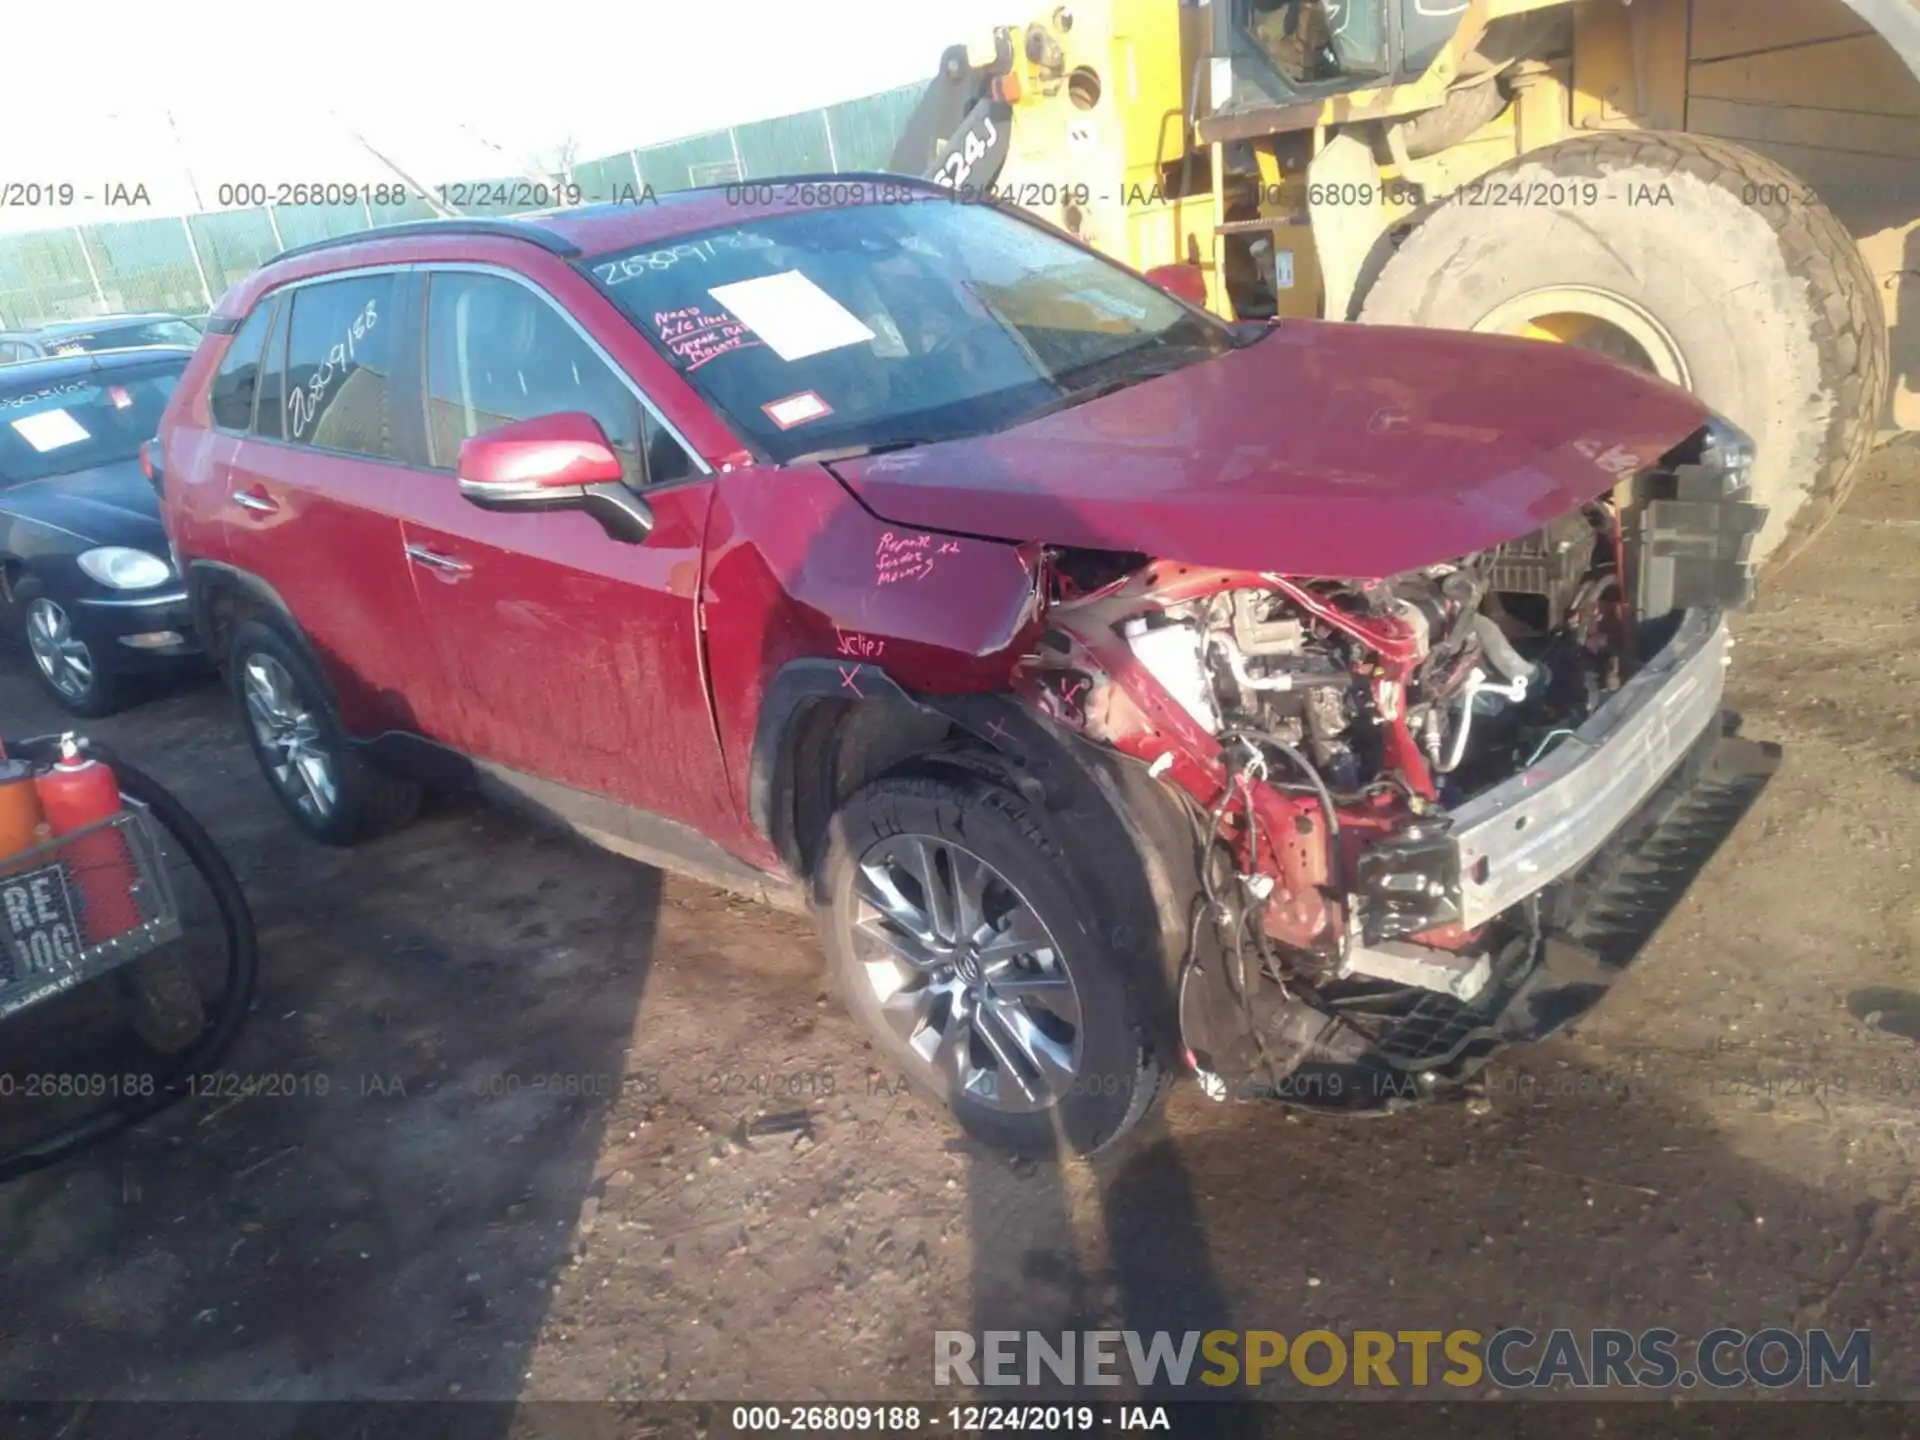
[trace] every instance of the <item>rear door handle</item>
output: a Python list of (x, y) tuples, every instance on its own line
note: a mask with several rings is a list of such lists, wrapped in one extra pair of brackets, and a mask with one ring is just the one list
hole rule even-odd
[(454, 574), (468, 574), (473, 569), (470, 565), (422, 546), (410, 544), (405, 547), (405, 552), (410, 559), (445, 573)]
[(280, 508), (279, 504), (262, 491), (257, 490), (234, 492), (231, 497), (232, 501), (241, 508), (256, 513), (277, 513)]

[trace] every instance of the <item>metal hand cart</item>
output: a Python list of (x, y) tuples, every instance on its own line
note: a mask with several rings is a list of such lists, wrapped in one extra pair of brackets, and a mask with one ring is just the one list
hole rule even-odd
[[(144, 772), (96, 743), (85, 742), (86, 753), (110, 765), (125, 805), (119, 815), (21, 853), (0, 857), (0, 1101), (45, 1088), (48, 1105), (62, 1104), (51, 1133), (0, 1137), (0, 1182), (37, 1170), (142, 1122), (192, 1092), (193, 1084), (230, 1049), (252, 1000), (259, 966), (254, 921), (238, 882), (217, 846), (177, 798)], [(106, 1074), (98, 1066), (79, 1083), (56, 1062), (22, 1075), (6, 1067), (23, 1047), (58, 1050), (59, 1038), (35, 1033), (63, 1003), (94, 987), (111, 987), (134, 1002), (127, 1025), (142, 1044), (143, 1064)], [(175, 954), (192, 929), (195, 942), (223, 952), (208, 993), (182, 987), (189, 980)], [(58, 758), (59, 736), (4, 741), (6, 755), (36, 765)], [(183, 915), (180, 879), (194, 880), (196, 914)], [(171, 1025), (153, 1017), (173, 1001)]]

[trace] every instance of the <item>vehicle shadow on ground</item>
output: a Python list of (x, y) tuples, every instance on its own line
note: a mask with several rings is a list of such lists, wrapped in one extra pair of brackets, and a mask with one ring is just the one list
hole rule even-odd
[[(217, 686), (190, 686), (132, 715), (86, 726), (175, 791), (208, 827), (236, 868), (258, 920), (263, 964), (256, 1010), (211, 1090), (131, 1134), (0, 1191), (0, 1227), (13, 1237), (0, 1283), (0, 1394), (12, 1400), (516, 1398), (595, 1180), (606, 1114), (618, 1098), (652, 957), (661, 875), (459, 800), (445, 801), (405, 833), (347, 852), (308, 843), (273, 803)], [(17, 735), (62, 728), (10, 655), (0, 655), (0, 731)]]
[[(1674, 1329), (1682, 1372), (1694, 1368), (1690, 1346), (1715, 1327), (1828, 1329), (1839, 1351), (1855, 1327), (1871, 1328), (1871, 1392), (1847, 1378), (1818, 1391), (1792, 1385), (1799, 1398), (1887, 1398), (1914, 1393), (1915, 1286), (1900, 1259), (1920, 1237), (1903, 1201), (1907, 1179), (1876, 1190), (1803, 1184), (1785, 1151), (1772, 1163), (1739, 1153), (1693, 1100), (1755, 1084), (1705, 1065), (1680, 1094), (1633, 1090), (1634, 1077), (1564, 1060), (1569, 1045), (1555, 1041), (1492, 1072), (1495, 1112), (1477, 1119), (1458, 1104), (1374, 1120), (1287, 1116), (1264, 1104), (1209, 1111), (1192, 1095), (1175, 1102), (1178, 1140), (1146, 1131), (1113, 1160), (1091, 1166), (1093, 1196), (1075, 1232), (1063, 1171), (979, 1159), (967, 1177), (974, 1254), (972, 1313), (947, 1317), (950, 1327), (1039, 1333), (1056, 1349), (1064, 1330), (1166, 1331), (1177, 1348), (1187, 1332), (1268, 1330), (1293, 1339), (1318, 1328), (1350, 1345), (1353, 1331), (1548, 1331), (1602, 1327)], [(1304, 1376), (1283, 1359), (1250, 1390), (1244, 1373), (1211, 1387), (1199, 1377), (1219, 1369), (1197, 1353), (1185, 1387), (1135, 1386), (1126, 1348), (1115, 1339), (1112, 1388), (1045, 1384), (973, 1389), (968, 1399), (993, 1403), (1180, 1398), (1190, 1400), (1462, 1399), (1490, 1397), (1491, 1379), (1458, 1371), (1435, 1345), (1426, 1387), (1416, 1389), (1407, 1345), (1363, 1388), (1323, 1343), (1309, 1349)], [(1684, 1382), (1675, 1387), (1610, 1392), (1608, 1399), (1753, 1397), (1753, 1385), (1726, 1392)], [(1920, 1128), (1920, 1116), (1886, 1135), (1880, 1162), (1902, 1168)], [(1507, 1352), (1518, 1370), (1540, 1365), (1538, 1343)], [(1757, 1093), (1743, 1102), (1760, 1115), (1772, 1103)], [(1719, 1354), (1721, 1364), (1740, 1365), (1739, 1348)]]

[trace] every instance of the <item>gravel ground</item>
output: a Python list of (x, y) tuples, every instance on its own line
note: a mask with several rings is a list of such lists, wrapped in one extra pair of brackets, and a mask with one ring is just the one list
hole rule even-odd
[[(1214, 1107), (1186, 1086), (1135, 1145), (1091, 1167), (1017, 1166), (972, 1152), (885, 1073), (825, 992), (822, 960), (806, 926), (462, 802), (443, 804), (409, 832), (347, 854), (306, 844), (273, 805), (215, 685), (188, 685), (95, 729), (187, 797), (234, 861), (257, 909), (265, 959), (260, 1001), (229, 1066), (241, 1074), (298, 1075), (301, 1093), (196, 1101), (61, 1167), (1, 1189), (0, 1398), (924, 1398), (935, 1329), (1630, 1327), (1873, 1326), (1876, 1395), (1920, 1396), (1913, 1173), (1920, 1058), (1912, 1042), (1857, 1021), (1875, 987), (1920, 988), (1920, 726), (1920, 449), (1883, 451), (1846, 514), (1740, 625), (1733, 698), (1753, 735), (1787, 747), (1782, 774), (1627, 978), (1578, 1032), (1498, 1062), (1480, 1105), (1344, 1123), (1261, 1106)], [(0, 732), (57, 728), (15, 654), (0, 654)]]

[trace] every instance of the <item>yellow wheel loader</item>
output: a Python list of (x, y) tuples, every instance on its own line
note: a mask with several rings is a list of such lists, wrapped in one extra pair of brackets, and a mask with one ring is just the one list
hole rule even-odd
[(1496, 331), (1591, 347), (1688, 387), (1755, 437), (1754, 498), (1770, 509), (1753, 558), (1785, 561), (1834, 514), (1877, 435), (1920, 426), (1920, 0), (1079, 0), (947, 54), (900, 141), (893, 168), (932, 176), (962, 193), (1018, 203), (1112, 256), (1199, 296), (1226, 318), (1300, 317)]

